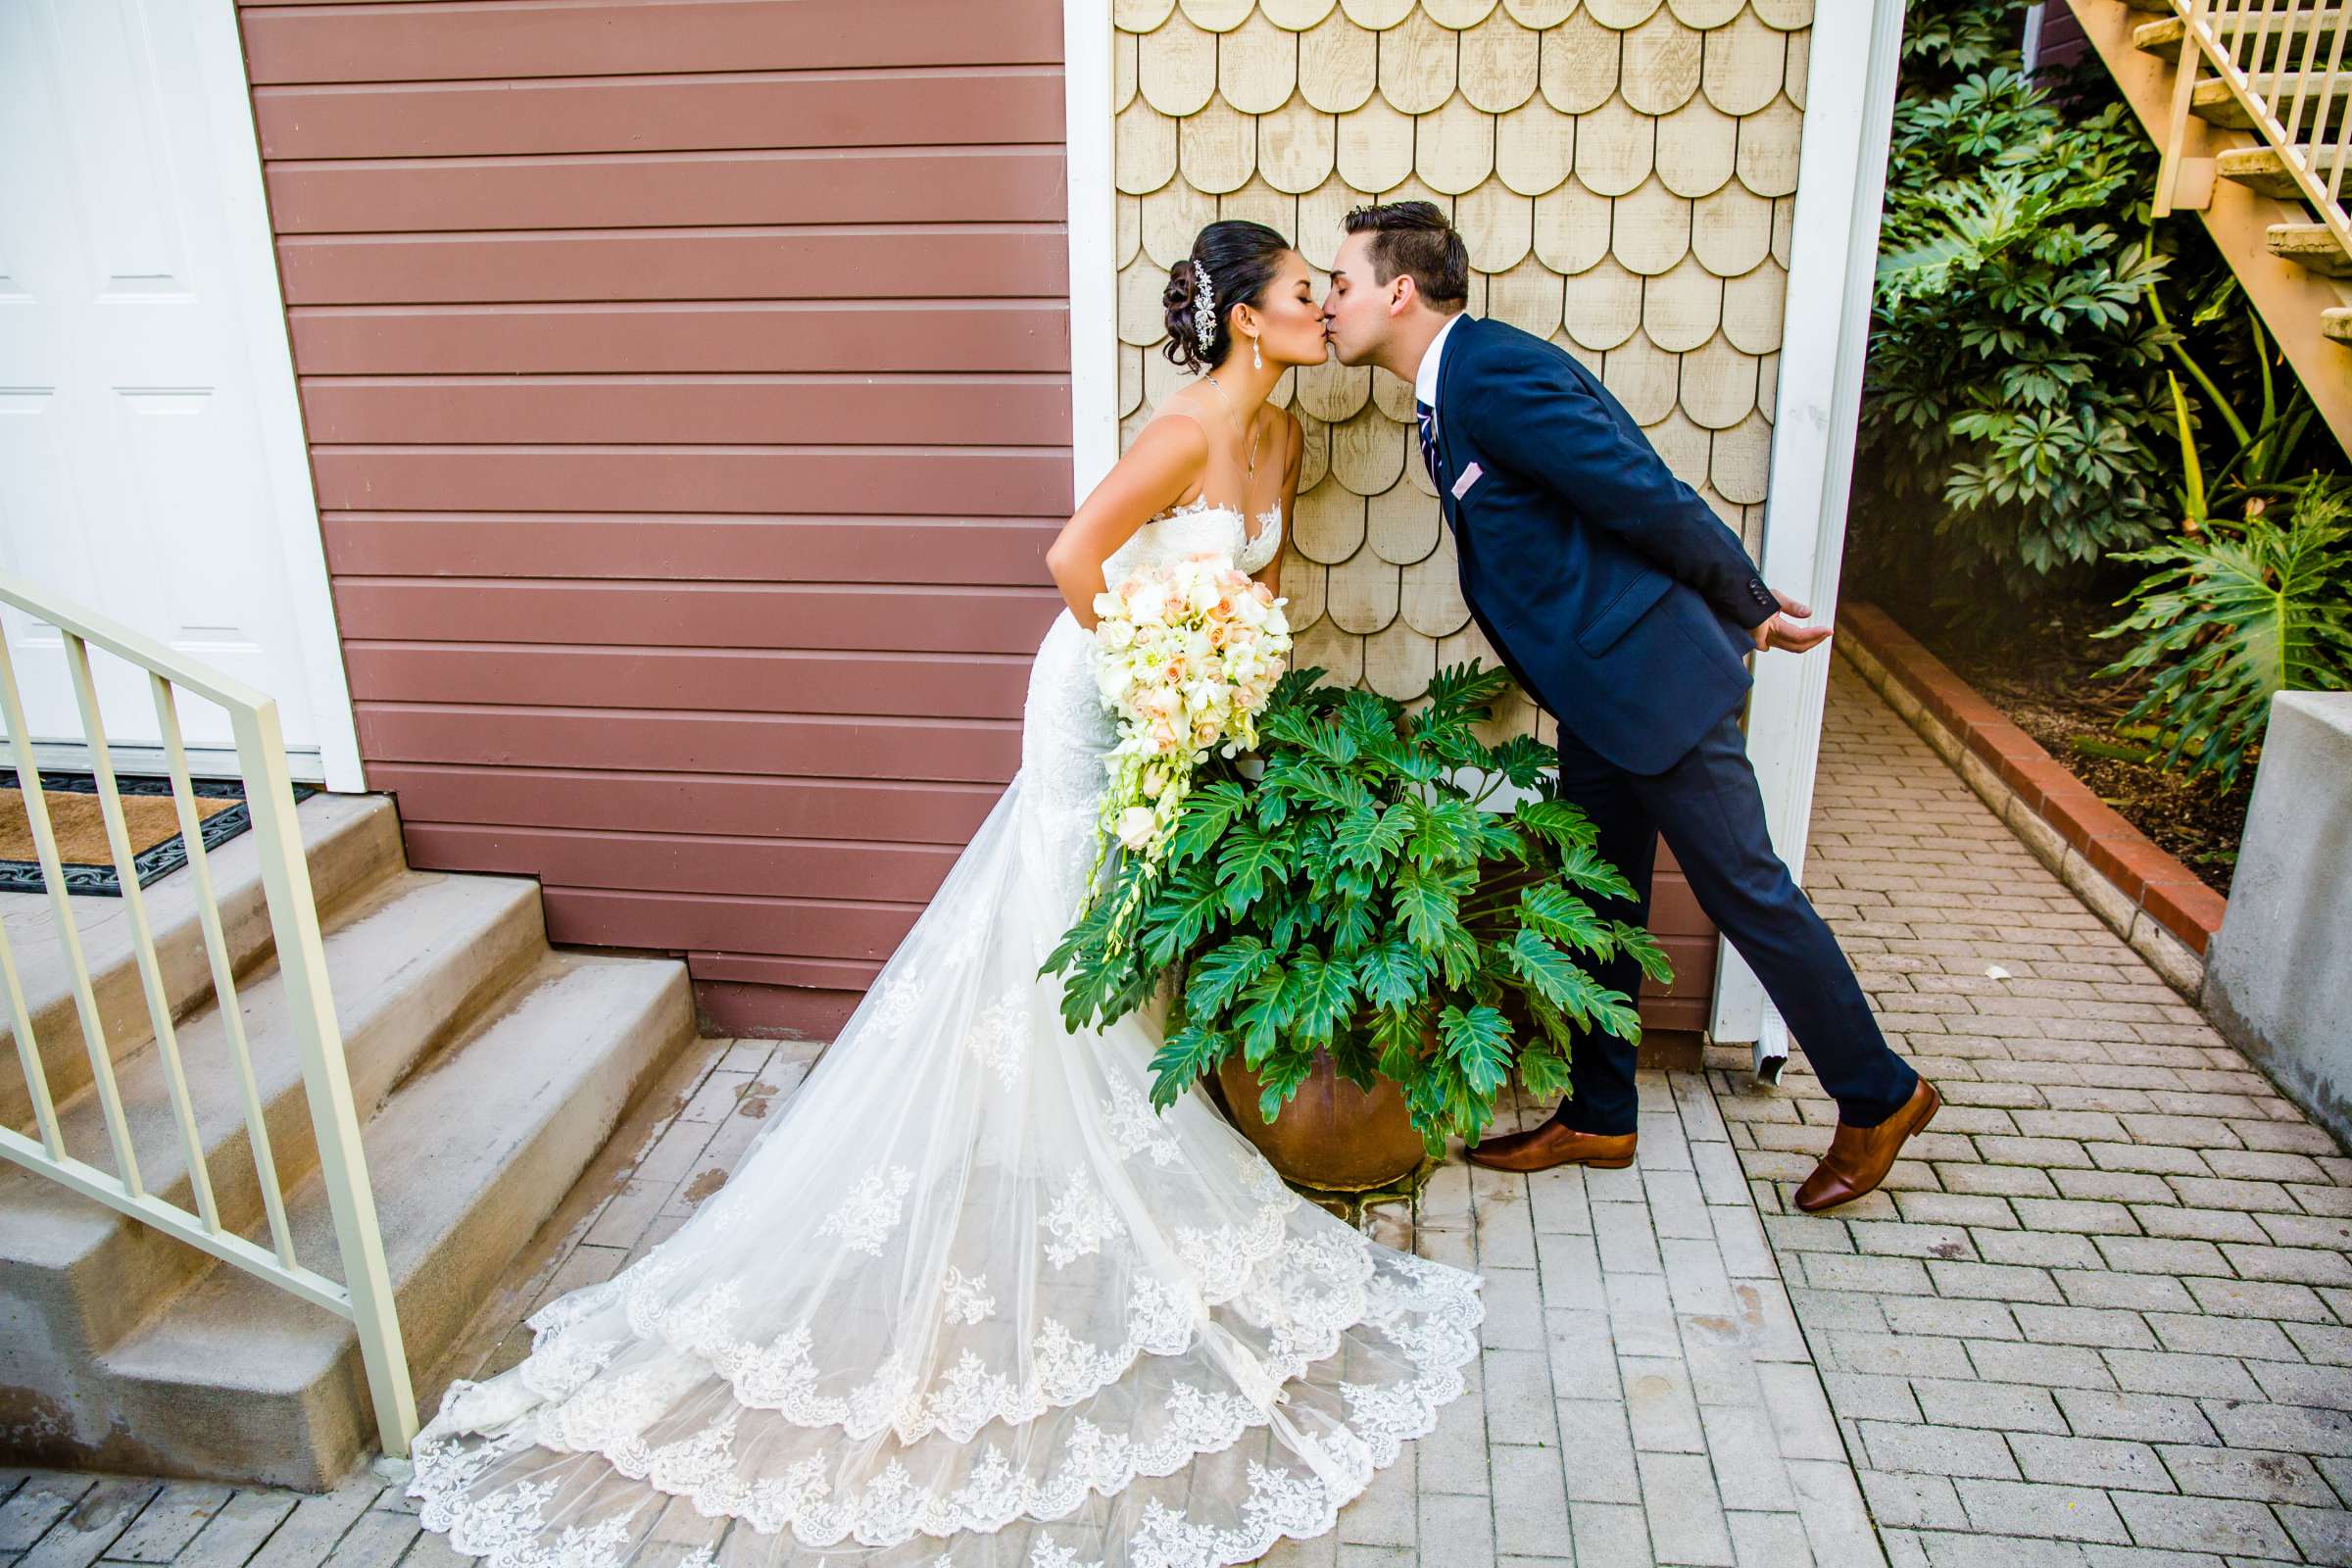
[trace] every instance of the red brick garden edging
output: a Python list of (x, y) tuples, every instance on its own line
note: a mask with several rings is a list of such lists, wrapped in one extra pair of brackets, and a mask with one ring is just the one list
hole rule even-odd
[(2178, 859), (2151, 842), (1875, 605), (1859, 601), (1839, 607), (1838, 642), (1848, 660), (2012, 827), (2035, 854), (2177, 988), (2193, 998), (2201, 987), (2204, 955), (2223, 918), (2227, 902)]

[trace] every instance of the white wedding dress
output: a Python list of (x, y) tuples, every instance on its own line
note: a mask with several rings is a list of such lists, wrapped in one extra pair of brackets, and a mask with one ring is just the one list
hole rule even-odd
[[(1111, 726), (1092, 678), (1093, 640), (1065, 612), (1043, 639), (1027, 691), (1021, 768), (859, 1006), (720, 1192), (631, 1268), (540, 1307), (529, 1358), (484, 1382), (455, 1382), (413, 1449), (422, 1524), (501, 1568), (771, 1568), (846, 1558), (875, 1568), (1204, 1568), (1255, 1559), (1282, 1537), (1312, 1538), (1461, 1391), (1482, 1312), (1476, 1275), (1386, 1249), (1289, 1190), (1197, 1087), (1162, 1116), (1147, 1099), (1160, 1025), (1148, 1011), (1073, 1036), (1058, 1015), (1059, 981), (1037, 972), (1071, 921), (1089, 868)], [(1252, 572), (1273, 558), (1282, 518), (1196, 504), (1150, 521), (1105, 564), (1110, 577), (1194, 552), (1227, 552)]]

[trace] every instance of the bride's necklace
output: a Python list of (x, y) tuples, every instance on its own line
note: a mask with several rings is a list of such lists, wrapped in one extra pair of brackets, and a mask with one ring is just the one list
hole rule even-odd
[[(1245, 503), (1253, 490), (1254, 466), (1259, 447), (1262, 441), (1262, 431), (1253, 427), (1245, 482)], [(1239, 411), (1233, 404), (1230, 394), (1217, 381), (1214, 374), (1204, 374), (1203, 379), (1217, 390), (1228, 406), (1229, 411), (1238, 418)]]

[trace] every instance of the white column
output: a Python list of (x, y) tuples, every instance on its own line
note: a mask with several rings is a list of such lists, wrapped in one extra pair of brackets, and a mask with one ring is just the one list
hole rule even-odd
[(1074, 479), (1073, 511), (1114, 464), (1117, 458), (1118, 387), (1114, 253), (1115, 206), (1112, 131), (1112, 24), (1108, 0), (1064, 0), (1065, 120), (1069, 321)]
[[(1903, 0), (1819, 0), (1814, 16), (1761, 566), (1768, 584), (1810, 605), (1819, 620), (1835, 616), (1902, 26)], [(1800, 882), (1832, 652), (1825, 647), (1803, 656), (1770, 653), (1757, 657), (1746, 732), (1774, 844)], [(1758, 1062), (1788, 1054), (1788, 1032), (1746, 963), (1723, 941), (1711, 1031), (1718, 1042), (1755, 1044)]]

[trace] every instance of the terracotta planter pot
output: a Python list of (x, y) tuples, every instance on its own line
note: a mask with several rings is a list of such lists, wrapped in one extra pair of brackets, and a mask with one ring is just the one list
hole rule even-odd
[(1300, 1185), (1333, 1192), (1364, 1192), (1394, 1185), (1416, 1170), (1426, 1157), (1421, 1136), (1411, 1125), (1401, 1091), (1394, 1081), (1380, 1076), (1369, 1094), (1339, 1075), (1328, 1053), (1317, 1051), (1311, 1074), (1273, 1123), (1257, 1113), (1262, 1085), (1237, 1053), (1219, 1065), (1217, 1076), (1231, 1120), (1285, 1178)]

